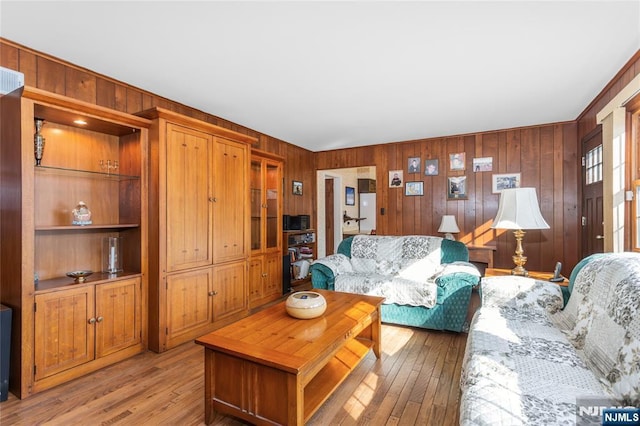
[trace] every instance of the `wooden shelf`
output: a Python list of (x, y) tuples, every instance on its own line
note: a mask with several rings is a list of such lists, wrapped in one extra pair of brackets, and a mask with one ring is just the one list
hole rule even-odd
[(304, 388), (304, 418), (306, 422), (329, 397), (333, 392), (357, 366), (373, 346), (373, 342), (371, 341), (356, 338), (349, 341), (315, 376)]
[(126, 271), (115, 274), (111, 274), (100, 272), (96, 272), (86, 278), (84, 282), (80, 283), (76, 283), (73, 278), (65, 276), (66, 277), (58, 277), (39, 281), (35, 286), (36, 287), (35, 294), (46, 292), (58, 289), (62, 290), (72, 286), (87, 285), (94, 285), (109, 281), (114, 281), (132, 278), (138, 276), (142, 276), (140, 272)]
[(113, 173), (108, 173), (96, 171), (76, 169), (59, 167), (43, 166), (35, 166), (34, 168), (37, 174), (51, 174), (67, 176), (73, 176), (83, 178), (91, 178), (112, 180), (116, 181), (131, 180), (136, 180), (141, 178), (138, 176)]

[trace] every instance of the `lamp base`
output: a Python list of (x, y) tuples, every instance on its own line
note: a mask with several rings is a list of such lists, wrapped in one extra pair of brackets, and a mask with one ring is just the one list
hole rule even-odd
[(455, 238), (453, 234), (451, 233), (446, 233), (444, 237), (446, 239), (455, 241)]
[(512, 275), (527, 276), (529, 275), (527, 271), (524, 267), (524, 265), (527, 261), (527, 257), (523, 255), (522, 241), (525, 234), (524, 230), (515, 230), (514, 235), (516, 239), (516, 248), (515, 253), (512, 257), (513, 262), (516, 266), (511, 272)]

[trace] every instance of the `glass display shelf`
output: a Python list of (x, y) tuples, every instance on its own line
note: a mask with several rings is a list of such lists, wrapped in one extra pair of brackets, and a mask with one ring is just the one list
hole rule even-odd
[(33, 166), (37, 174), (47, 174), (79, 177), (88, 178), (103, 179), (119, 181), (130, 180), (137, 180), (141, 178), (139, 176), (114, 173), (110, 173), (87, 170), (76, 169), (48, 166), (44, 166)]
[(134, 228), (139, 227), (140, 224), (134, 223), (132, 224), (103, 224), (81, 225), (62, 225), (40, 226), (36, 226), (35, 229), (36, 232), (58, 231), (72, 231), (95, 230), (112, 230)]

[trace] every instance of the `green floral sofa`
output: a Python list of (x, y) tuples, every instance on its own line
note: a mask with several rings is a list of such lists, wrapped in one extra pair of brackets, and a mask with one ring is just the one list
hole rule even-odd
[(310, 267), (312, 284), (314, 288), (373, 295), (386, 297), (381, 309), (382, 322), (440, 330), (462, 331), (465, 325), (472, 288), (479, 283), (480, 275), (475, 266), (468, 262), (468, 250), (463, 243), (432, 236), (397, 236), (359, 235), (342, 240), (336, 253), (317, 260)]
[(591, 407), (640, 407), (640, 253), (610, 253), (588, 256), (575, 267), (570, 277), (570, 297), (564, 308), (561, 288), (553, 283), (522, 277), (483, 277), (480, 287), (482, 303), (471, 322), (461, 376), (460, 425), (529, 425), (600, 424), (602, 417), (592, 416)]

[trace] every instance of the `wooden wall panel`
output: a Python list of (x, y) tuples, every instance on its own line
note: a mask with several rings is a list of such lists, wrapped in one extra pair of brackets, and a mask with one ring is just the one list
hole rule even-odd
[[(536, 187), (542, 212), (551, 229), (527, 232), (524, 243), (525, 255), (529, 258), (526, 266), (532, 270), (551, 270), (557, 261), (563, 262), (569, 270), (577, 261), (578, 218), (576, 214), (577, 158), (576, 123), (570, 122), (499, 131), (395, 143), (316, 153), (316, 168), (323, 169), (370, 166), (377, 166), (378, 192), (378, 208), (385, 208), (386, 215), (377, 215), (377, 233), (381, 235), (421, 234), (436, 235), (443, 214), (454, 214), (461, 231), (456, 238), (466, 243), (495, 246), (495, 266), (508, 268), (513, 266), (511, 257), (515, 250), (515, 240), (512, 231), (492, 230), (490, 226), (498, 209), (499, 195), (492, 193), (492, 174), (521, 172), (523, 186)], [(405, 181), (424, 181), (424, 196), (405, 196), (403, 188), (388, 188), (388, 171), (398, 169), (404, 170)], [(421, 156), (423, 166), (426, 158), (439, 158), (439, 176), (424, 176), (424, 166), (421, 174), (407, 174), (407, 160), (414, 156)], [(446, 200), (447, 176), (467, 176), (468, 198), (463, 200)], [(449, 153), (466, 152), (466, 171), (451, 171), (449, 165)], [(474, 172), (472, 167), (473, 157), (493, 157), (493, 172)], [(374, 163), (366, 163), (372, 153)]]

